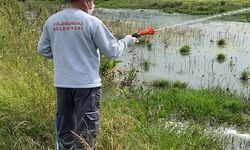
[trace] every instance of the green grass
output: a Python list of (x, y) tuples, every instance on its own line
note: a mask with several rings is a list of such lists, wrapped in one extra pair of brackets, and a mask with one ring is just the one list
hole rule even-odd
[[(247, 0), (197, 0), (199, 1), (193, 0), (153, 0), (155, 1), (149, 0), (129, 0), (125, 1), (115, 0), (96, 0), (95, 2), (97, 6), (97, 7), (112, 8), (119, 8), (140, 9), (159, 9), (165, 12), (173, 13), (174, 12), (175, 12), (198, 15), (204, 15), (220, 13), (235, 10), (242, 8), (250, 7), (250, 2)], [(52, 0), (48, 1), (40, 0), (41, 1), (30, 0), (30, 3), (35, 4), (39, 3), (48, 4), (62, 4), (68, 1), (66, 0)], [(241, 21), (244, 19), (240, 19)]]
[[(114, 149), (184, 149), (220, 149), (221, 141), (214, 135), (205, 136), (202, 134), (204, 129), (207, 125), (215, 126), (224, 125), (233, 125), (244, 128), (247, 130), (249, 127), (250, 120), (245, 118), (243, 114), (244, 113), (250, 110), (249, 103), (240, 102), (240, 99), (236, 98), (225, 93), (215, 92), (207, 90), (195, 90), (175, 88), (168, 88), (170, 89), (158, 90), (153, 90), (153, 93), (148, 98), (136, 99), (136, 96), (128, 99), (114, 99), (104, 100), (102, 104), (104, 108), (102, 110), (103, 114), (103, 127), (104, 133), (101, 133), (101, 137), (98, 139), (98, 143), (103, 143), (100, 145), (109, 145), (109, 148), (114, 147)], [(186, 130), (189, 132), (183, 132), (175, 133), (181, 128), (175, 127), (164, 128), (165, 122), (172, 119), (182, 121), (194, 122)], [(108, 139), (118, 139), (112, 142), (102, 138), (102, 134)], [(127, 143), (123, 146), (120, 141)]]
[(196, 123), (207, 124), (212, 117), (217, 121), (219, 125), (224, 123), (237, 125), (238, 126), (249, 127), (250, 120), (245, 119), (242, 115), (243, 112), (247, 112), (250, 108), (250, 105), (247, 103), (240, 102), (240, 100), (222, 92), (214, 92), (207, 90), (196, 90), (174, 89), (172, 88), (168, 90), (157, 91), (152, 97), (152, 103), (147, 105), (151, 111), (156, 110), (158, 105), (163, 105), (162, 109), (157, 111), (160, 113), (155, 113), (155, 116), (166, 117), (174, 112), (178, 112), (176, 117), (183, 119), (190, 119), (195, 121)]
[(175, 12), (191, 14), (200, 15), (204, 15), (220, 13), (228, 11), (236, 10), (242, 8), (246, 7), (250, 7), (250, 1), (244, 0), (224, 0), (226, 1), (218, 0), (201, 0), (197, 1), (193, 0), (154, 0), (155, 1), (149, 0), (129, 0), (125, 1), (111, 0), (100, 0), (96, 1), (97, 6), (101, 7), (110, 8), (116, 8), (143, 9), (159, 9), (164, 11), (165, 12), (171, 12), (169, 13)]
[[(97, 140), (97, 148), (101, 150), (108, 150), (112, 149), (121, 150), (125, 149), (138, 150), (150, 149), (154, 150), (169, 149), (222, 149), (221, 141), (213, 135), (204, 135), (203, 130), (211, 118), (216, 121), (218, 125), (230, 124), (249, 129), (250, 121), (242, 115), (249, 110), (249, 103), (240, 101), (239, 99), (224, 93), (218, 93), (206, 90), (200, 90), (182, 89), (181, 83), (172, 84), (171, 88), (154, 90), (148, 89), (146, 93), (144, 90), (134, 90), (123, 88), (116, 89), (111, 93), (109, 84), (106, 84), (108, 79), (104, 78), (104, 83), (103, 88), (109, 92), (108, 97), (103, 98), (101, 110), (102, 114), (100, 133)], [(14, 2), (5, 0), (8, 7), (0, 8), (2, 13), (0, 17), (0, 106), (0, 149), (5, 150), (16, 149), (14, 150), (54, 149), (54, 136), (56, 100), (55, 90), (53, 86), (53, 71), (52, 62), (39, 56), (36, 51), (38, 39), (40, 35), (40, 29), (47, 17), (48, 13), (45, 6), (39, 6), (39, 10), (40, 17), (34, 22), (30, 22), (24, 15), (23, 6)], [(193, 123), (188, 127), (187, 132), (178, 132), (178, 128), (164, 128), (165, 122), (174, 119), (181, 121), (185, 120)], [(117, 63), (108, 60), (102, 62), (102, 67), (103, 74), (108, 75)], [(129, 75), (129, 79), (134, 79), (136, 71), (132, 71)]]
[[(203, 149), (201, 148), (210, 149), (221, 149), (220, 140), (219, 140), (213, 136), (209, 137), (202, 134), (202, 127), (194, 125), (191, 125), (187, 130), (190, 132), (184, 132), (176, 133), (177, 128), (173, 127), (165, 128), (165, 122), (155, 117), (155, 121), (144, 121), (148, 119), (145, 113), (150, 113), (152, 110), (145, 108), (148, 105), (143, 101), (131, 99), (112, 99), (110, 100), (104, 100), (102, 104), (103, 106), (102, 112), (103, 114), (102, 124), (102, 128), (100, 136), (97, 140), (97, 149), (103, 150), (114, 149), (121, 150), (125, 149), (138, 150), (144, 150), (149, 149), (151, 150), (172, 149), (176, 150), (181, 149), (197, 149), (195, 148)], [(107, 147), (103, 147), (104, 144)]]
[[(139, 9), (158, 9), (165, 12), (170, 13), (176, 13), (174, 12), (196, 15), (211, 15), (230, 11), (237, 10), (243, 8), (249, 8), (250, 6), (250, 1), (246, 0), (197, 0), (199, 1), (191, 0), (153, 0), (155, 1), (149, 0), (129, 0), (125, 1), (113, 0), (97, 0), (95, 2), (97, 6), (98, 7), (111, 8), (120, 9), (118, 8)], [(43, 0), (29, 0), (28, 2), (30, 6), (34, 7), (40, 4), (44, 4), (45, 5), (49, 8), (50, 12), (55, 12), (55, 10), (59, 10), (61, 6), (66, 4), (67, 0), (51, 0), (47, 1)], [(223, 17), (220, 19), (231, 21), (250, 22), (249, 17), (250, 13), (241, 13), (243, 14), (238, 14), (230, 16)]]

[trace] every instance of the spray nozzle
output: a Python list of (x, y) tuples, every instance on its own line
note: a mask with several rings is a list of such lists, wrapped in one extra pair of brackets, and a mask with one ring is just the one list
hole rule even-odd
[(133, 34), (132, 36), (138, 38), (142, 36), (150, 35), (154, 35), (155, 31), (152, 27), (149, 27), (143, 30)]

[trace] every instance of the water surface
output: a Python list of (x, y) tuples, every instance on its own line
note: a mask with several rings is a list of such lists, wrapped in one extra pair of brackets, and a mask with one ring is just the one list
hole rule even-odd
[[(240, 78), (242, 70), (250, 67), (250, 23), (230, 22), (215, 20), (209, 20), (186, 26), (183, 26), (157, 32), (155, 36), (149, 37), (149, 39), (152, 44), (152, 49), (145, 46), (137, 45), (129, 51), (125, 52), (120, 60), (124, 62), (120, 64), (120, 67), (128, 66), (128, 64), (132, 64), (144, 72), (139, 74), (139, 79), (143, 81), (148, 81), (161, 79), (174, 80), (180, 80), (186, 82), (188, 82), (191, 87), (196, 89), (203, 88), (212, 88), (219, 87), (231, 91), (235, 91), (239, 94), (248, 97), (250, 94), (250, 82), (248, 81), (243, 82)], [(205, 16), (197, 16), (178, 14), (168, 14), (160, 12), (156, 10), (112, 10), (106, 9), (95, 13), (98, 17), (104, 20), (110, 20), (115, 19), (137, 23), (143, 26), (152, 26), (156, 27), (177, 24), (201, 18)], [(190, 55), (184, 56), (179, 53), (179, 49), (185, 45), (190, 45), (192, 49)], [(227, 56), (225, 62), (220, 63), (216, 59), (218, 53), (223, 53)], [(146, 60), (150, 61), (152, 65), (148, 71), (143, 71), (143, 62)], [(216, 42), (220, 39), (225, 39), (227, 44), (223, 47), (218, 46)]]

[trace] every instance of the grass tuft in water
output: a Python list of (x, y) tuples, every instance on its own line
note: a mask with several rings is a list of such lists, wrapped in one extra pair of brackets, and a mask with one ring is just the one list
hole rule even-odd
[(143, 64), (142, 63), (144, 71), (149, 71), (150, 67), (152, 64), (150, 61), (151, 60), (144, 59)]
[(181, 54), (181, 55), (185, 56), (190, 54), (191, 48), (189, 45), (184, 45), (183, 47), (179, 49), (179, 51)]
[(187, 88), (188, 84), (186, 82), (178, 81), (173, 81), (161, 79), (162, 80), (156, 80), (152, 82), (152, 86), (158, 88), (179, 88), (183, 89)]
[(226, 59), (226, 55), (222, 53), (217, 54), (217, 57), (216, 58), (219, 63), (223, 63)]
[(241, 78), (244, 82), (245, 81), (249, 80), (250, 73), (248, 69), (244, 69), (241, 73)]
[(174, 84), (172, 85), (174, 88), (178, 88), (183, 89), (187, 88), (188, 84), (185, 82), (180, 81), (176, 81), (172, 83)]
[(223, 46), (227, 45), (226, 44), (226, 43), (225, 39), (220, 39), (217, 41), (217, 45), (222, 47)]
[(161, 88), (167, 88), (171, 87), (171, 81), (167, 80), (162, 80), (164, 79), (160, 80), (156, 80), (152, 82), (152, 86), (154, 87)]
[(152, 43), (150, 42), (147, 43), (148, 50), (150, 50), (151, 52), (152, 48)]

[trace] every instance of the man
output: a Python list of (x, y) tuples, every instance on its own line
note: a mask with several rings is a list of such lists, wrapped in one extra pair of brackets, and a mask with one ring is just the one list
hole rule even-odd
[(57, 134), (59, 138), (59, 144), (61, 149), (76, 150), (81, 150), (85, 149), (82, 143), (82, 140), (79, 140), (78, 136), (82, 137), (90, 146), (93, 146), (93, 140), (97, 135), (99, 128), (98, 124), (100, 116), (99, 110), (100, 106), (100, 94), (101, 80), (99, 76), (99, 69), (100, 57), (99, 50), (108, 57), (119, 57), (127, 47), (134, 45), (137, 39), (128, 35), (123, 39), (117, 41), (116, 39), (102, 22), (102, 21), (95, 17), (90, 15), (94, 9), (94, 4), (93, 0), (70, 0), (71, 7), (64, 10), (53, 15), (46, 21), (38, 46), (38, 51), (42, 56), (53, 59), (54, 65), (54, 84), (57, 90)]

